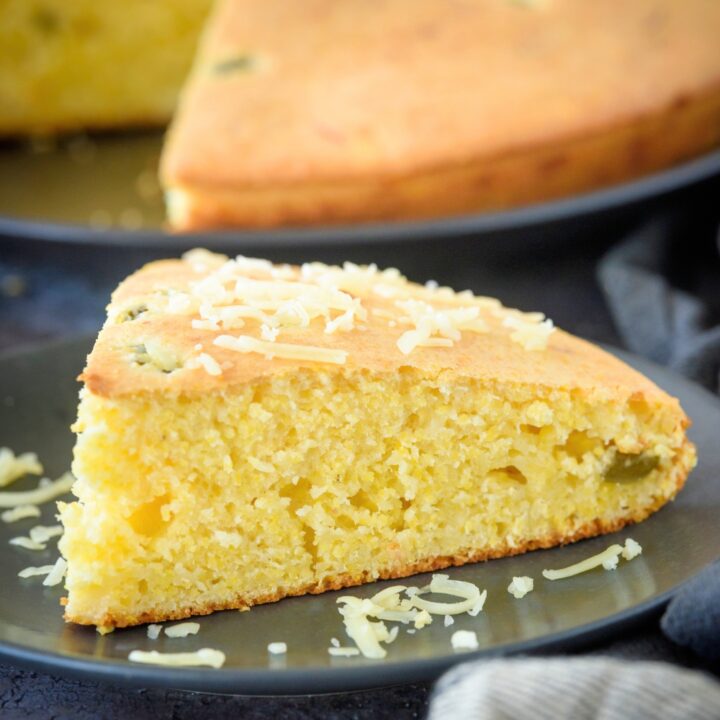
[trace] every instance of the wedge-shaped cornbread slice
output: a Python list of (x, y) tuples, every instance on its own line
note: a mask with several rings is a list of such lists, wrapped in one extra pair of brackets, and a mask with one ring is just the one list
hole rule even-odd
[(188, 616), (508, 555), (597, 535), (643, 519), (677, 494), (696, 458), (684, 432), (688, 422), (677, 401), (623, 363), (592, 345), (556, 329), (541, 315), (509, 310), (493, 299), (410, 283), (396, 271), (347, 265), (342, 269), (313, 263), (298, 268), (195, 251), (182, 259), (152, 263), (124, 282), (113, 295), (106, 323), (84, 370), (74, 463), (76, 502), (60, 505), (65, 530), (60, 548), (68, 562), (66, 619), (107, 628)]

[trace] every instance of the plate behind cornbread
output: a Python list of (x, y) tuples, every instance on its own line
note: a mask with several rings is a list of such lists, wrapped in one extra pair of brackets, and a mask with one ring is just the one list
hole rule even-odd
[[(154, 184), (145, 187), (145, 180), (153, 178), (162, 143), (161, 134), (144, 133), (97, 137), (91, 140), (92, 156), (79, 163), (70, 143), (61, 142), (53, 152), (32, 155), (19, 146), (0, 146), (0, 236), (29, 242), (43, 242), (100, 247), (164, 248), (164, 253), (195, 247), (199, 242), (192, 234), (168, 233), (164, 227), (164, 208), (160, 191)], [(335, 247), (340, 257), (347, 257), (348, 248), (371, 245), (424, 246), (435, 241), (453, 239), (458, 250), (477, 245), (494, 254), (497, 248), (522, 248), (548, 239), (573, 245), (618, 232), (662, 205), (663, 211), (677, 205), (685, 211), (709, 193), (711, 181), (720, 173), (720, 152), (714, 152), (667, 170), (607, 189), (505, 211), (461, 215), (433, 220), (334, 225), (312, 228), (290, 227), (268, 230), (239, 230), (203, 233), (203, 245), (257, 256), (277, 249), (303, 249), (303, 257)], [(127, 226), (128, 209), (132, 218), (139, 218), (139, 225)], [(136, 263), (125, 263), (128, 272)]]
[[(438, 622), (414, 636), (401, 634), (384, 661), (331, 660), (326, 652), (330, 637), (344, 637), (335, 601), (339, 593), (287, 600), (277, 604), (258, 607), (247, 613), (226, 612), (200, 619), (200, 635), (183, 640), (147, 641), (144, 628), (119, 631), (101, 638), (92, 629), (69, 626), (61, 620), (60, 588), (43, 588), (40, 579), (21, 581), (14, 575), (24, 566), (52, 561), (57, 552), (34, 553), (7, 546), (6, 541), (27, 526), (0, 524), (0, 543), (5, 548), (0, 557), (0, 652), (8, 661), (59, 674), (107, 680), (119, 684), (172, 687), (207, 691), (276, 694), (349, 690), (430, 679), (467, 654), (452, 655), (449, 639), (452, 629), (477, 629), (482, 654), (564, 649), (609, 636), (661, 607), (674, 590), (720, 553), (720, 529), (716, 521), (720, 508), (720, 452), (714, 434), (720, 420), (720, 402), (706, 391), (660, 367), (618, 351), (619, 356), (678, 397), (695, 422), (689, 437), (697, 444), (700, 461), (685, 489), (668, 508), (628, 531), (571, 546), (449, 571), (452, 578), (470, 580), (490, 591), (486, 609), (479, 617), (458, 619), (451, 629)], [(74, 418), (77, 398), (76, 377), (93, 342), (89, 339), (0, 358), (0, 427), (2, 442), (18, 450), (37, 449), (50, 475), (56, 476), (69, 467), (73, 438), (67, 427)], [(599, 571), (554, 584), (539, 580), (542, 568), (568, 565), (627, 537), (635, 538), (645, 547), (643, 556), (611, 573)], [(228, 660), (223, 670), (184, 670), (132, 665), (125, 660), (130, 649), (155, 647), (167, 651), (217, 647), (227, 652)], [(535, 576), (537, 589), (523, 601), (515, 601), (505, 590), (513, 574)], [(266, 647), (271, 640), (288, 642), (287, 666), (270, 668)], [(370, 596), (386, 583), (353, 590), (352, 594)], [(43, 522), (49, 521), (54, 511), (49, 505), (43, 507)], [(428, 576), (419, 576), (411, 583), (421, 585)]]

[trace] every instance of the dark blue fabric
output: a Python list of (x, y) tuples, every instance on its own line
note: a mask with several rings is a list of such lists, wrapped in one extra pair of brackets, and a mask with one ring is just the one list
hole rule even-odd
[(676, 594), (669, 604), (661, 621), (661, 628), (668, 638), (679, 645), (689, 648), (698, 655), (709, 661), (720, 661), (720, 562), (716, 562), (695, 577)]
[[(690, 233), (686, 223), (677, 223), (671, 218), (664, 218), (647, 226), (611, 250), (599, 263), (598, 278), (619, 332), (630, 350), (673, 368), (715, 392), (720, 391), (720, 314), (717, 309), (720, 304), (720, 254), (718, 250), (716, 225)], [(716, 562), (684, 587), (670, 603), (661, 623), (662, 630), (669, 639), (708, 661), (720, 660), (720, 562)]]
[(684, 225), (665, 218), (647, 226), (615, 247), (601, 260), (598, 270), (598, 279), (619, 333), (630, 350), (676, 370), (715, 392), (720, 391), (720, 263), (717, 244), (717, 228), (697, 230), (706, 237), (698, 237)]

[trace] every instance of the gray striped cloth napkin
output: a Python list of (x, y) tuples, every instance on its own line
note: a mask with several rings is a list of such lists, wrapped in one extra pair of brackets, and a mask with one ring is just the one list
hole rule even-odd
[(718, 720), (720, 716), (720, 684), (702, 673), (679, 668), (665, 663), (624, 661), (610, 658), (589, 658), (527, 658), (480, 661), (460, 665), (446, 674), (437, 685), (431, 702), (428, 720)]

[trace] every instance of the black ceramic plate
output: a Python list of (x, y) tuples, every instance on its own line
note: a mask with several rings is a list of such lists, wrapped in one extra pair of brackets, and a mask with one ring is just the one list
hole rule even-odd
[(415, 222), (394, 222), (255, 231), (234, 231), (185, 235), (163, 233), (164, 211), (160, 189), (155, 178), (162, 139), (161, 132), (111, 135), (64, 140), (55, 145), (33, 146), (6, 145), (0, 149), (0, 236), (59, 242), (182, 249), (199, 245), (228, 248), (282, 248), (344, 244), (412, 241), (463, 236), (481, 236), (519, 231), (518, 238), (524, 238), (529, 228), (585, 218), (600, 213), (621, 212), (688, 187), (720, 174), (720, 150), (655, 174), (606, 189), (549, 202), (509, 210)]
[[(334, 659), (326, 653), (332, 636), (346, 641), (335, 601), (342, 592), (289, 599), (243, 612), (229, 611), (200, 619), (200, 634), (189, 638), (148, 640), (144, 627), (114, 632), (102, 638), (91, 629), (64, 624), (61, 618), (61, 588), (44, 588), (39, 577), (21, 581), (16, 574), (24, 566), (50, 564), (58, 554), (54, 547), (37, 553), (6, 545), (9, 537), (25, 533), (37, 519), (0, 526), (0, 657), (44, 671), (140, 686), (161, 686), (212, 692), (259, 694), (292, 694), (350, 690), (431, 679), (456, 662), (472, 657), (567, 648), (607, 637), (661, 607), (679, 586), (720, 554), (720, 445), (716, 439), (720, 420), (720, 401), (701, 388), (648, 362), (617, 353), (679, 398), (695, 423), (690, 434), (698, 446), (700, 462), (677, 501), (642, 524), (622, 532), (569, 546), (450, 570), (452, 578), (470, 580), (489, 591), (485, 610), (477, 617), (462, 616), (448, 629), (438, 620), (413, 636), (402, 631), (383, 662), (360, 658)], [(49, 473), (57, 475), (69, 467), (72, 439), (68, 426), (74, 417), (78, 389), (74, 379), (91, 344), (85, 340), (0, 359), (0, 443), (19, 451), (37, 449)], [(644, 555), (612, 572), (595, 571), (559, 583), (542, 580), (542, 568), (565, 566), (631, 536), (643, 544)], [(175, 669), (132, 664), (125, 660), (131, 649), (194, 650), (205, 646), (221, 649), (228, 655), (224, 669)], [(453, 653), (449, 637), (455, 629), (475, 629), (481, 645), (475, 653)], [(513, 575), (530, 575), (536, 579), (536, 590), (520, 601), (513, 598), (505, 590)], [(288, 644), (287, 657), (268, 656), (267, 644), (280, 640)], [(377, 583), (350, 591), (368, 597), (390, 583)], [(52, 522), (53, 508), (47, 504), (41, 521)], [(411, 584), (425, 584), (427, 575), (410, 579)]]

